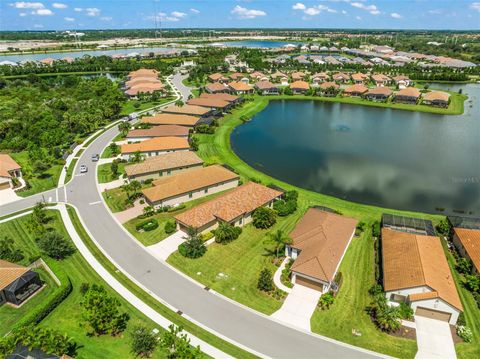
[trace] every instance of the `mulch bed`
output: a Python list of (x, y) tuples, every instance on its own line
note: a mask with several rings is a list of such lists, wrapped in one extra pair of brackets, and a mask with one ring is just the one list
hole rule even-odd
[(462, 338), (457, 335), (456, 331), (456, 327), (454, 325), (450, 325), (450, 328), (454, 344), (460, 343), (464, 342)]
[(400, 337), (402, 338), (416, 340), (416, 330), (413, 328), (407, 327), (402, 325), (397, 331), (389, 333), (391, 335), (396, 337)]

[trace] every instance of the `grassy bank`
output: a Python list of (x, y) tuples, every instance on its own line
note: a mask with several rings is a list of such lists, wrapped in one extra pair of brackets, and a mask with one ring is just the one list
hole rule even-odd
[(69, 182), (71, 179), (72, 178), (75, 167), (78, 161), (78, 158), (73, 158), (69, 165), (67, 169), (67, 171), (65, 179), (65, 184)]
[(101, 183), (107, 183), (118, 179), (125, 173), (124, 169), (127, 164), (128, 163), (119, 162), (118, 165), (118, 173), (115, 177), (111, 171), (111, 163), (107, 163), (99, 165), (98, 168), (97, 172), (98, 176), (98, 182)]

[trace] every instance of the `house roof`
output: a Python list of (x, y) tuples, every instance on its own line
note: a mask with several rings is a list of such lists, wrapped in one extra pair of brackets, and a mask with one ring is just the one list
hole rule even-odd
[(390, 291), (423, 286), (427, 286), (438, 293), (438, 297), (458, 309), (462, 311), (462, 305), (456, 289), (455, 283), (447, 261), (439, 238), (435, 236), (430, 236), (398, 231), (387, 228), (382, 228), (382, 250), (384, 291)]
[(390, 77), (387, 76), (383, 74), (375, 74), (371, 76), (374, 81), (377, 82), (389, 81), (391, 80)]
[(356, 73), (352, 75), (351, 78), (356, 81), (363, 81), (367, 79), (369, 77), (365, 74), (361, 73)]
[(290, 234), (293, 241), (292, 247), (302, 250), (292, 265), (291, 270), (326, 282), (333, 281), (337, 269), (344, 254), (347, 249), (349, 242), (355, 230), (357, 220), (333, 213), (314, 208), (310, 208), (300, 220)]
[(21, 169), (21, 167), (10, 155), (6, 154), (0, 154), (0, 177), (5, 177), (10, 178), (12, 177), (10, 173), (8, 172), (15, 170)]
[(181, 195), (190, 192), (214, 185), (232, 181), (239, 178), (239, 176), (233, 172), (219, 165), (210, 166), (193, 169), (187, 172), (182, 172), (153, 181), (153, 186), (141, 191), (150, 202), (156, 202)]
[(233, 90), (238, 91), (250, 91), (254, 88), (252, 86), (243, 82), (239, 81), (233, 81), (228, 84)]
[(29, 268), (0, 259), (0, 290), (2, 290), (19, 278), (24, 274), (30, 270)]
[(140, 70), (132, 71), (130, 72), (128, 76), (131, 79), (137, 77), (158, 77), (159, 72), (153, 69), (138, 69)]
[(155, 77), (136, 77), (132, 79), (127, 81), (125, 84), (127, 87), (131, 87), (141, 83), (161, 83), (161, 81)]
[(220, 73), (216, 73), (209, 75), (208, 78), (213, 81), (215, 82), (220, 80), (221, 79), (225, 79), (225, 76)]
[(289, 77), (286, 74), (281, 72), (277, 70), (276, 72), (270, 75), (272, 79), (273, 77), (274, 79), (280, 77)]
[(211, 112), (211, 110), (204, 107), (185, 104), (186, 105), (180, 106), (172, 105), (162, 109), (162, 112), (167, 113), (184, 114), (189, 115), (193, 115), (202, 116), (207, 114)]
[(211, 92), (224, 91), (228, 89), (228, 86), (224, 85), (223, 83), (217, 82), (212, 82), (214, 83), (210, 83), (205, 86), (206, 89)]
[(237, 72), (233, 73), (229, 76), (229, 77), (234, 80), (236, 80), (240, 78), (244, 77), (244, 74)]
[(393, 80), (398, 82), (399, 81), (410, 80), (408, 76), (403, 75), (400, 75), (393, 77)]
[(321, 79), (326, 79), (330, 76), (327, 73), (323, 72), (319, 73), (315, 73), (312, 77), (312, 79), (318, 78)]
[(324, 90), (329, 89), (327, 88), (332, 88), (332, 87), (336, 89), (340, 88), (339, 87), (339, 85), (334, 82), (325, 82), (321, 84), (320, 85), (319, 87)]
[(332, 75), (332, 77), (334, 80), (345, 79), (349, 79), (350, 77), (349, 75), (341, 72), (337, 73), (336, 73)]
[(203, 93), (198, 97), (203, 98), (217, 98), (225, 101), (232, 102), (236, 101), (241, 97), (225, 93), (211, 94), (205, 93)]
[(270, 89), (277, 88), (277, 86), (269, 81), (260, 81), (256, 83), (255, 86), (256, 87), (261, 90), (265, 90)]
[(348, 87), (344, 89), (344, 92), (347, 93), (360, 93), (362, 94), (368, 91), (368, 89), (365, 85), (361, 84), (355, 84), (353, 85)]
[(199, 117), (195, 116), (186, 115), (180, 114), (176, 114), (160, 113), (153, 116), (146, 116), (141, 118), (140, 123), (146, 123), (156, 125), (176, 125), (187, 126), (192, 127), (196, 125), (200, 119)]
[(307, 75), (303, 72), (294, 72), (291, 75), (293, 80), (294, 79), (301, 79), (305, 77)]
[(425, 94), (424, 93), (423, 100), (430, 101), (441, 101), (448, 102), (449, 99), (451, 95), (445, 92), (437, 91), (432, 91)]
[(128, 176), (140, 175), (143, 174), (171, 169), (190, 166), (199, 165), (203, 164), (203, 160), (198, 157), (194, 151), (179, 151), (177, 152), (167, 153), (161, 156), (148, 157), (143, 162), (126, 166), (125, 171)]
[(265, 77), (265, 74), (261, 73), (263, 72), (256, 71), (254, 72), (249, 76), (253, 78), (258, 78)]
[(230, 104), (230, 103), (226, 101), (222, 100), (218, 98), (202, 98), (198, 97), (200, 98), (193, 98), (187, 101), (187, 104), (191, 105), (202, 106), (200, 107), (216, 108), (223, 109), (231, 105)]
[(413, 87), (407, 87), (407, 88), (399, 90), (396, 94), (396, 96), (400, 96), (409, 97), (419, 98), (421, 95), (420, 91), (417, 88)]
[(308, 90), (310, 87), (308, 83), (304, 81), (294, 81), (288, 86), (292, 89), (297, 89)]
[(480, 271), (480, 229), (473, 229), (454, 227), (454, 232), (457, 236), (460, 242), (464, 248), (468, 256), (477, 270)]
[(201, 204), (174, 217), (178, 221), (192, 228), (198, 228), (210, 223), (218, 218), (228, 222), (238, 217), (243, 214), (252, 212), (257, 208), (266, 204), (281, 195), (281, 192), (253, 182), (248, 183), (238, 187), (216, 198)]
[(178, 125), (162, 125), (158, 126), (155, 126), (151, 128), (147, 129), (136, 129), (129, 131), (126, 137), (128, 138), (149, 137), (160, 137), (179, 136), (181, 137), (188, 136), (189, 130), (187, 127)]
[(125, 144), (121, 145), (121, 154), (133, 153), (138, 151), (142, 152), (157, 151), (173, 150), (184, 149), (189, 149), (190, 147), (187, 139), (179, 137), (158, 137), (137, 143), (129, 144)]
[(164, 85), (160, 82), (139, 82), (141, 83), (136, 83), (136, 84), (125, 91), (126, 95), (136, 95), (140, 93), (151, 93), (156, 91), (160, 91), (164, 89)]
[(368, 96), (370, 94), (375, 95), (381, 95), (390, 96), (393, 92), (390, 88), (386, 87), (374, 87), (376, 88), (369, 89), (367, 93)]

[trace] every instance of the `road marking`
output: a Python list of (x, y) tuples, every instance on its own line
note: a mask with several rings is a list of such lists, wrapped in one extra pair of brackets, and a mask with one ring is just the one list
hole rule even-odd
[(86, 175), (83, 173), (81, 174), (76, 174), (75, 177), (82, 176)]
[(53, 202), (52, 201), (52, 197), (49, 197), (48, 200), (49, 203)]
[(89, 205), (93, 205), (98, 204), (103, 202), (101, 200), (99, 201), (89, 203)]
[(63, 186), (64, 192), (64, 201), (67, 202), (67, 193), (66, 186)]
[(56, 195), (56, 202), (58, 202), (58, 188), (57, 186), (55, 190), (57, 191), (55, 191)]

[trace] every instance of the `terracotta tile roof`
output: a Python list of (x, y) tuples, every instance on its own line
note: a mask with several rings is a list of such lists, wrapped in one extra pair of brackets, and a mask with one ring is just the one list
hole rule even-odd
[(269, 81), (260, 81), (256, 83), (255, 86), (256, 87), (261, 90), (276, 89), (277, 87), (277, 86)]
[(143, 195), (151, 202), (157, 202), (211, 186), (239, 179), (238, 175), (219, 165), (210, 166), (193, 169), (187, 172), (182, 172), (153, 181), (153, 187), (142, 190)]
[(321, 89), (326, 90), (329, 88), (332, 88), (339, 89), (339, 85), (334, 82), (325, 82), (319, 85), (320, 90)]
[(367, 92), (368, 90), (368, 89), (365, 85), (361, 84), (355, 84), (344, 89), (344, 93), (358, 93), (363, 94)]
[(424, 300), (438, 298), (438, 292), (434, 291), (430, 291), (432, 292), (428, 292), (411, 294), (408, 296), (410, 301), (412, 301), (412, 302)]
[(25, 267), (0, 259), (0, 290), (2, 290), (19, 278), (25, 273), (29, 271), (29, 268)]
[(361, 73), (356, 73), (351, 76), (351, 78), (355, 81), (363, 81), (367, 79), (369, 77), (365, 74)]
[(407, 87), (407, 88), (399, 90), (396, 94), (396, 96), (410, 97), (419, 98), (421, 95), (420, 91), (416, 88), (412, 87)]
[(216, 92), (225, 91), (229, 89), (228, 86), (227, 86), (222, 83), (218, 82), (213, 82), (215, 83), (210, 83), (205, 86), (206, 90), (212, 92)]
[(222, 79), (225, 79), (225, 76), (220, 73), (215, 73), (208, 76), (208, 77), (211, 81), (216, 82)]
[(226, 108), (231, 105), (230, 104), (229, 102), (216, 98), (202, 98), (198, 97), (200, 98), (193, 98), (187, 101), (187, 104), (192, 105), (200, 106), (202, 107), (215, 108), (222, 109)]
[(304, 81), (293, 81), (289, 86), (292, 90), (295, 89), (308, 90), (310, 87), (308, 83)]
[(190, 147), (187, 139), (179, 137), (161, 137), (157, 138), (151, 139), (137, 143), (129, 144), (125, 144), (121, 145), (121, 153), (123, 154), (134, 153), (138, 151), (143, 152), (172, 150), (189, 149)]
[(177, 137), (184, 137), (188, 136), (189, 130), (186, 126), (172, 125), (161, 125), (159, 126), (155, 126), (151, 128), (147, 129), (136, 129), (132, 130), (127, 134), (127, 138), (152, 137), (168, 137), (172, 136)]
[(172, 105), (162, 109), (162, 112), (167, 113), (184, 114), (189, 115), (193, 115), (202, 116), (207, 114), (211, 112), (211, 110), (204, 107), (199, 106), (195, 106), (186, 104), (187, 105), (180, 106)]
[(383, 74), (375, 74), (371, 76), (374, 81), (377, 82), (391, 81), (390, 77), (387, 76)]
[(229, 102), (234, 102), (236, 101), (241, 98), (238, 96), (225, 93), (211, 94), (205, 93), (203, 93), (198, 97), (203, 98), (215, 98)]
[(289, 78), (288, 77), (286, 74), (279, 71), (277, 71), (269, 76), (274, 79), (281, 77)]
[(292, 79), (295, 81), (296, 80), (300, 80), (302, 79), (307, 75), (303, 72), (295, 72), (291, 74)]
[(153, 77), (136, 77), (131, 80), (128, 81), (124, 84), (128, 87), (131, 87), (141, 83), (157, 83), (162, 82), (158, 79)]
[(244, 74), (237, 72), (233, 73), (229, 76), (229, 77), (234, 80), (236, 80), (240, 78), (243, 78), (244, 76)]
[(329, 75), (327, 73), (323, 72), (319, 73), (315, 73), (312, 77), (312, 79), (318, 78), (319, 79), (328, 79), (329, 77)]
[(126, 166), (125, 171), (128, 176), (140, 175), (155, 172), (183, 167), (199, 165), (203, 164), (203, 160), (198, 157), (194, 151), (181, 151), (168, 153), (160, 156), (149, 157), (140, 163)]
[(225, 221), (230, 221), (245, 213), (249, 213), (262, 206), (268, 203), (282, 194), (281, 192), (253, 182), (248, 183), (238, 187), (218, 197), (195, 207), (176, 216), (175, 217), (178, 221), (186, 225), (195, 229), (203, 226), (214, 221), (218, 218)]
[(327, 282), (333, 281), (336, 271), (354, 233), (357, 222), (355, 219), (323, 211), (319, 209), (310, 208), (300, 220), (290, 234), (293, 241), (292, 247), (300, 249), (300, 253), (291, 267), (292, 271), (296, 272)]
[(160, 91), (164, 89), (164, 85), (160, 82), (140, 82), (142, 83), (137, 83), (133, 86), (126, 90), (125, 93), (132, 96), (136, 95), (140, 93), (151, 93), (156, 91)]
[(343, 73), (339, 72), (340, 73), (336, 73), (332, 75), (333, 80), (337, 81), (338, 80), (347, 80), (351, 77), (347, 74)]
[(153, 69), (138, 69), (140, 70), (133, 71), (129, 73), (128, 77), (131, 79), (137, 77), (158, 77), (159, 72)]
[(367, 95), (371, 95), (369, 94), (376, 95), (384, 95), (388, 97), (388, 96), (392, 95), (393, 91), (390, 88), (386, 87), (374, 87), (376, 88), (369, 89), (367, 93)]
[(423, 100), (428, 101), (441, 101), (448, 102), (450, 97), (450, 94), (444, 92), (436, 91), (432, 91), (425, 94), (424, 93)]
[(480, 229), (471, 229), (455, 227), (454, 232), (457, 236), (460, 242), (461, 243), (476, 269), (480, 272)]
[(455, 283), (449, 267), (439, 238), (434, 236), (420, 235), (383, 228), (382, 231), (382, 250), (384, 291), (393, 291), (401, 289), (426, 286), (437, 292), (439, 297), (456, 308), (462, 311), (462, 305), (456, 289)]
[(252, 78), (258, 79), (264, 77), (266, 77), (266, 75), (261, 72), (257, 71), (253, 72), (250, 76)]
[(12, 177), (10, 173), (8, 172), (15, 170), (21, 169), (21, 167), (10, 155), (6, 154), (0, 154), (0, 177), (5, 177), (10, 178)]
[(403, 75), (399, 75), (394, 77), (393, 78), (394, 82), (395, 81), (410, 80), (408, 76)]
[(177, 114), (171, 114), (161, 113), (153, 116), (146, 116), (141, 118), (140, 123), (146, 123), (156, 125), (176, 125), (187, 126), (192, 127), (196, 125), (200, 119), (199, 117), (187, 115)]
[(228, 84), (234, 91), (252, 91), (253, 89), (254, 88), (250, 85), (240, 81), (239, 82), (233, 81)]

